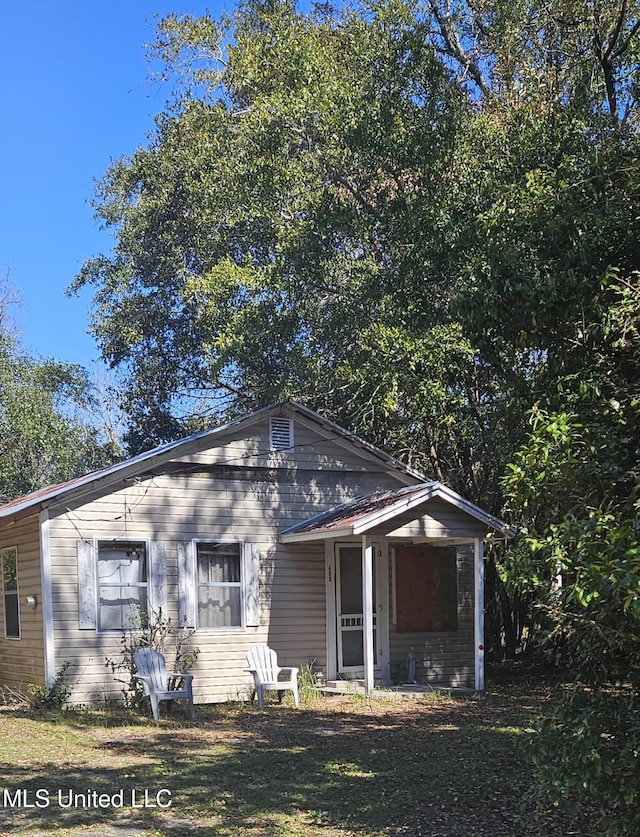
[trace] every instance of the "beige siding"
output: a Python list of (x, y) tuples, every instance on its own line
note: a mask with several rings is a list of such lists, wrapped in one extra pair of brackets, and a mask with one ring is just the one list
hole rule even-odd
[(391, 525), (393, 528), (388, 537), (429, 538), (466, 538), (485, 537), (487, 530), (487, 526), (456, 507), (440, 499), (436, 498), (427, 502), (423, 515), (417, 519), (405, 521), (398, 517)]
[[(56, 670), (67, 660), (75, 683), (72, 699), (79, 703), (120, 697), (129, 675), (111, 672), (107, 662), (120, 659), (121, 633), (99, 633), (93, 628), (79, 628), (77, 540), (124, 539), (163, 543), (166, 554), (168, 615), (178, 620), (178, 544), (195, 540), (233, 540), (258, 545), (260, 556), (260, 627), (197, 632), (193, 643), (201, 650), (193, 671), (195, 699), (200, 702), (246, 697), (253, 681), (246, 671), (246, 650), (256, 642), (267, 642), (277, 650), (281, 665), (300, 665), (307, 661), (326, 671), (326, 609), (325, 550), (323, 541), (281, 546), (278, 536), (283, 529), (354, 497), (399, 487), (412, 481), (408, 476), (387, 470), (379, 458), (296, 417), (293, 451), (274, 454), (268, 451), (268, 418), (215, 438), (215, 448), (184, 457), (179, 450), (170, 466), (158, 466), (157, 473), (124, 483), (102, 496), (97, 492), (75, 504), (67, 498), (61, 507), (50, 507), (49, 533), (53, 599), (52, 604)], [(390, 619), (391, 673), (401, 678), (410, 647), (417, 656), (419, 678), (435, 685), (462, 685), (473, 678), (473, 556), (471, 550), (458, 551), (459, 628), (448, 635), (398, 635)], [(21, 607), (23, 636), (19, 642), (0, 638), (0, 677), (14, 687), (26, 682), (44, 682), (42, 606), (33, 612)], [(464, 513), (440, 501), (431, 502), (419, 522), (399, 521), (402, 538), (472, 538), (480, 535), (485, 528)], [(38, 519), (34, 517), (1, 528), (0, 544), (18, 547), (21, 605), (27, 594), (36, 594), (41, 603)]]
[[(396, 681), (407, 680), (407, 657), (412, 649), (416, 659), (416, 678), (418, 682), (436, 687), (472, 687), (474, 682), (475, 662), (474, 633), (474, 568), (473, 547), (469, 545), (457, 548), (458, 584), (458, 630), (449, 632), (416, 634), (397, 632), (394, 624), (390, 624), (390, 654), (392, 679)], [(394, 593), (392, 576), (390, 587), (391, 605)]]
[[(180, 458), (183, 462), (225, 465), (232, 467), (243, 467), (247, 466), (318, 471), (347, 471), (359, 473), (375, 468), (381, 468), (380, 460), (368, 452), (360, 449), (328, 432), (320, 431), (318, 426), (297, 416), (294, 421), (294, 447), (292, 451), (272, 452), (269, 448), (269, 420), (260, 422), (250, 428), (244, 427), (226, 435), (224, 441), (213, 449), (199, 452)], [(392, 487), (412, 482), (411, 478), (399, 476)]]
[[(68, 659), (77, 678), (73, 699), (78, 703), (119, 696), (122, 685), (104, 664), (110, 658), (119, 658), (120, 633), (102, 634), (78, 627), (78, 612), (76, 540), (122, 538), (165, 542), (169, 615), (178, 620), (177, 543), (194, 539), (235, 540), (257, 544), (260, 550), (261, 627), (198, 632), (194, 641), (201, 651), (194, 669), (194, 691), (197, 701), (227, 700), (246, 695), (252, 681), (246, 670), (246, 649), (258, 642), (267, 642), (276, 648), (282, 665), (298, 665), (314, 659), (319, 666), (325, 667), (326, 627), (324, 545), (285, 547), (277, 542), (280, 530), (356, 495), (399, 486), (399, 479), (382, 471), (356, 472), (350, 458), (357, 462), (359, 456), (296, 425), (295, 450), (281, 471), (251, 474), (251, 468), (262, 466), (257, 456), (267, 443), (267, 427), (257, 427), (250, 439), (234, 439), (222, 449), (214, 450), (207, 461), (218, 464), (236, 455), (247, 472), (224, 479), (219, 472), (167, 473), (134, 483), (80, 506), (51, 511), (50, 534), (52, 573), (54, 580), (53, 610), (56, 666)], [(325, 472), (322, 463), (341, 464), (341, 468)], [(199, 453), (201, 462), (208, 457)], [(309, 474), (311, 464), (317, 469)]]
[[(0, 530), (0, 549), (17, 546), (18, 564), (18, 580), (21, 639), (9, 639), (5, 637), (4, 602), (4, 595), (0, 595), (0, 683), (16, 690), (24, 691), (28, 683), (42, 685), (44, 681), (44, 642), (39, 531), (39, 519), (36, 515), (18, 522), (5, 525)], [(36, 609), (27, 608), (25, 598), (35, 594), (38, 603)]]

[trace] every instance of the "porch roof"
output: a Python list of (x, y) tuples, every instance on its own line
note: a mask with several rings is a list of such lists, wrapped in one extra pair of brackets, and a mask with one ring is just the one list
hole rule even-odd
[(384, 526), (389, 532), (410, 520), (416, 519), (425, 512), (425, 506), (434, 499), (440, 499), (450, 504), (504, 537), (511, 538), (517, 534), (507, 524), (464, 498), (438, 481), (424, 483), (360, 497), (313, 516), (282, 531), (280, 538), (282, 543), (293, 543), (330, 538), (338, 538), (361, 535)]

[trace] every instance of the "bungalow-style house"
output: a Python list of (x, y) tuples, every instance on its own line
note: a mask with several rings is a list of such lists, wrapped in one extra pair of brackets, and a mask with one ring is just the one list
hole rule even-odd
[(195, 643), (200, 650), (193, 672), (196, 701), (211, 702), (247, 695), (251, 685), (245, 655), (250, 646), (266, 642), (277, 651), (282, 666), (314, 661), (329, 680), (363, 678), (366, 688), (413, 678), (436, 687), (483, 687), (483, 539), (511, 535), (505, 524), (438, 482), (431, 481), (365, 441), (301, 405), (285, 401), (216, 428), (168, 444), (83, 477), (34, 492), (0, 507), (0, 555), (3, 587), (0, 602), (0, 683), (19, 690), (30, 684), (50, 684), (65, 662), (74, 684), (71, 702), (83, 703), (120, 696), (121, 685), (105, 661), (118, 655), (122, 635), (138, 607), (170, 615), (174, 621), (195, 628)]

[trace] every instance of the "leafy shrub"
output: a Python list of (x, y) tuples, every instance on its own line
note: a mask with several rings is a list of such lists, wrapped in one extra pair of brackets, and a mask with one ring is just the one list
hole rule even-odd
[[(126, 679), (121, 679), (124, 705), (138, 707), (144, 694), (140, 682), (131, 676), (135, 673), (134, 655), (141, 648), (153, 648), (164, 655), (167, 663), (167, 669), (177, 672), (186, 673), (193, 667), (199, 654), (199, 648), (190, 645), (196, 629), (174, 623), (170, 617), (164, 617), (161, 608), (149, 615), (146, 610), (139, 608), (135, 624), (128, 628), (123, 629), (120, 643), (121, 649), (118, 658), (107, 658), (105, 664), (114, 673), (121, 672), (127, 675)], [(179, 683), (170, 681), (169, 688), (175, 688)], [(181, 678), (172, 678), (175, 682)]]
[(594, 832), (600, 835), (640, 835), (640, 706), (637, 694), (625, 688), (607, 692), (576, 686), (551, 716), (543, 722), (534, 744), (537, 767), (547, 789), (551, 789), (557, 803), (572, 810), (595, 811)]
[(71, 693), (72, 685), (66, 678), (67, 671), (71, 665), (69, 661), (65, 661), (61, 666), (52, 684), (50, 685), (44, 685), (28, 684), (27, 689), (29, 693), (31, 705), (36, 711), (49, 710), (59, 711), (63, 709)]

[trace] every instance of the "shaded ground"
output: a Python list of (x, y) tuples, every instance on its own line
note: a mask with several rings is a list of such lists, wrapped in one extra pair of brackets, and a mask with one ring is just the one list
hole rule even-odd
[(194, 724), (181, 709), (158, 723), (126, 713), (70, 713), (42, 718), (9, 707), (0, 710), (1, 785), (5, 787), (4, 808), (0, 808), (0, 832), (57, 835), (101, 834), (107, 837), (140, 835), (215, 835), (223, 837), (303, 834), (307, 837), (352, 837), (399, 835), (498, 837), (549, 837), (588, 834), (588, 822), (561, 814), (547, 801), (537, 813), (529, 795), (535, 781), (526, 753), (533, 716), (546, 709), (549, 693), (543, 689), (501, 687), (482, 696), (366, 700), (352, 696), (327, 698), (296, 711), (289, 705), (269, 704), (264, 711), (239, 705), (200, 707)]

